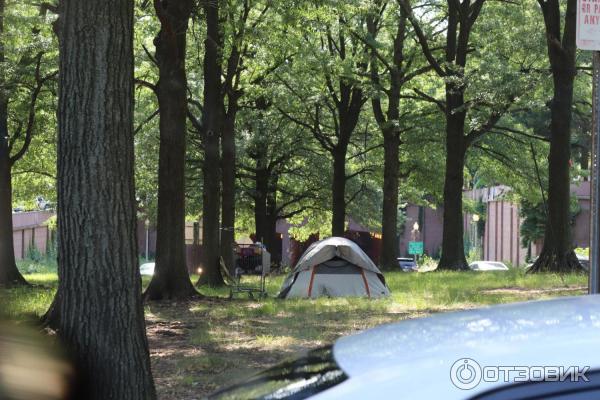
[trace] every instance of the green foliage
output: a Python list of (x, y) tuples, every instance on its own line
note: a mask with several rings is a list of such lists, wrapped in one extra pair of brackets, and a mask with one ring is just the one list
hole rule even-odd
[(35, 262), (38, 263), (42, 261), (43, 257), (41, 253), (37, 247), (35, 245), (31, 244), (27, 249), (26, 253), (26, 257), (27, 259)]
[[(367, 96), (354, 137), (349, 144), (346, 162), (348, 214), (357, 222), (375, 231), (380, 229), (383, 179), (382, 136), (369, 100), (380, 99), (385, 110), (390, 79), (381, 60), (391, 61), (399, 11), (397, 2), (390, 2), (382, 10), (374, 0), (273, 2), (262, 0), (252, 2), (245, 25), (241, 19), (243, 2), (222, 1), (223, 61), (227, 60), (235, 46), (242, 46), (244, 62), (235, 85), (240, 94), (240, 109), (236, 122), (236, 142), (238, 174), (236, 200), (236, 237), (246, 236), (254, 232), (254, 181), (250, 170), (261, 162), (284, 158), (276, 173), (278, 213), (293, 225), (291, 234), (301, 241), (316, 232), (326, 237), (330, 231), (332, 171), (331, 157), (310, 132), (316, 107), (321, 111), (321, 128), (335, 143), (336, 106), (329, 95), (331, 90), (339, 95), (339, 82), (351, 82), (361, 88)], [(543, 19), (536, 2), (486, 2), (471, 34), (472, 49), (463, 79), (468, 110), (466, 130), (483, 126), (490, 112), (514, 95), (514, 106), (498, 123), (499, 128), (474, 143), (467, 154), (466, 182), (468, 187), (503, 185), (512, 186), (514, 199), (524, 204), (523, 241), (530, 241), (541, 237), (545, 216), (540, 207), (541, 197), (534, 162), (538, 163), (542, 187), (547, 187), (548, 121), (552, 88), (547, 59)], [(435, 99), (444, 100), (445, 81), (426, 69), (404, 85), (400, 102), (401, 118), (387, 122), (401, 127), (401, 166), (399, 202), (436, 207), (442, 203), (445, 160), (445, 120), (437, 105), (416, 95), (415, 89)], [(0, 69), (0, 88), (10, 99), (9, 128), (12, 133), (26, 120), (29, 97), (34, 80), (34, 56), (42, 51), (41, 75), (57, 70), (58, 43), (51, 27), (56, 16), (51, 13), (40, 14), (38, 6), (28, 2), (7, 1), (4, 39), (7, 59)], [(38, 194), (56, 204), (56, 83), (50, 80), (41, 93), (36, 110), (36, 122), (30, 150), (13, 168), (13, 203), (31, 208)], [(135, 92), (135, 166), (139, 219), (156, 220), (159, 123), (155, 93), (139, 84)], [(589, 175), (591, 76), (578, 72), (575, 83), (572, 180), (577, 181)], [(137, 2), (135, 13), (135, 77), (154, 85), (159, 74), (153, 59), (155, 37), (160, 27), (151, 4)], [(200, 8), (189, 23), (187, 66), (191, 115), (201, 120), (205, 26)], [(199, 133), (190, 122), (187, 151), (186, 213), (191, 221), (201, 217), (203, 184), (201, 171), (203, 152)], [(434, 49), (443, 47), (445, 36), (438, 33), (446, 18), (446, 2), (417, 3), (419, 20)], [(405, 42), (405, 61), (414, 69), (423, 69), (427, 64), (410, 23)], [(465, 212), (479, 214), (478, 234), (484, 233), (486, 206), (465, 201)], [(380, 56), (378, 85), (369, 74), (373, 62), (368, 49), (375, 48)], [(344, 37), (346, 57), (332, 56), (330, 40)], [(376, 38), (369, 34), (365, 21), (376, 14), (382, 18)], [(592, 64), (589, 53), (580, 52), (577, 60), (583, 71)], [(13, 153), (24, 143), (22, 137), (15, 142)], [(283, 112), (306, 124), (292, 123)], [(403, 213), (399, 210), (399, 226), (403, 226)], [(440, 51), (434, 50), (436, 57), (444, 58)]]
[(590, 255), (590, 249), (588, 248), (577, 248), (574, 250), (577, 255), (590, 258), (589, 257)]
[[(50, 14), (41, 15), (37, 5), (27, 2), (9, 1), (5, 5), (4, 33), (0, 38), (3, 42), (6, 59), (0, 66), (0, 92), (9, 99), (8, 121), (9, 139), (12, 144), (12, 157), (26, 145), (26, 136), (24, 132), (27, 125), (33, 89), (37, 84), (35, 74), (38, 55), (40, 59), (39, 74), (41, 78), (49, 76), (57, 70), (58, 45), (51, 28), (55, 17)], [(24, 205), (30, 209), (36, 196), (41, 195), (55, 203), (56, 117), (56, 83), (53, 78), (45, 82), (37, 101), (31, 143), (28, 151), (12, 168), (13, 186), (13, 199), (15, 205)]]

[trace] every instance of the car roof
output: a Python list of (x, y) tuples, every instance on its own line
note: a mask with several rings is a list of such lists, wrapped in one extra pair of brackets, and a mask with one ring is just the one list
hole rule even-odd
[(144, 267), (146, 268), (155, 267), (155, 262), (147, 262), (142, 264), (141, 263), (140, 268), (144, 268)]
[[(470, 390), (469, 395), (453, 386), (449, 378), (452, 365), (459, 359), (471, 358), (483, 366), (588, 366), (592, 369), (600, 369), (600, 296), (582, 296), (543, 301), (509, 304), (465, 311), (439, 314), (426, 318), (414, 319), (381, 326), (353, 336), (341, 338), (334, 344), (334, 357), (339, 365), (350, 378), (344, 385), (348, 388), (370, 382), (378, 382), (378, 390), (400, 389), (409, 396), (411, 392), (420, 398), (442, 395), (446, 399), (470, 397), (478, 392)], [(495, 387), (500, 384), (483, 382), (476, 388), (480, 392)], [(356, 393), (356, 387), (347, 393)]]
[(470, 269), (476, 269), (487, 270), (485, 269), (494, 270), (507, 270), (509, 269), (504, 263), (496, 261), (474, 261), (469, 264)]

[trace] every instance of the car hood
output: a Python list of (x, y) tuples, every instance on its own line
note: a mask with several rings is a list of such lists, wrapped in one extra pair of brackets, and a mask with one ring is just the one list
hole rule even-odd
[[(345, 337), (337, 341), (334, 346), (334, 358), (343, 371), (351, 378), (346, 386), (350, 388), (357, 382), (377, 382), (381, 390), (388, 386), (404, 388), (407, 393), (434, 395), (439, 392), (448, 394), (447, 398), (453, 398), (450, 393), (462, 393), (452, 385), (449, 376), (452, 365), (459, 359), (472, 358), (483, 366), (589, 366), (593, 369), (600, 367), (600, 296), (583, 296), (555, 300), (520, 303), (436, 315), (431, 317), (404, 321), (375, 328), (353, 336)], [(495, 386), (481, 383), (480, 390)]]

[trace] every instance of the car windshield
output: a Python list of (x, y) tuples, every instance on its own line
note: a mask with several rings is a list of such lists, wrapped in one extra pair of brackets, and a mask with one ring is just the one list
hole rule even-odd
[(237, 399), (242, 398), (265, 399), (292, 399), (297, 400), (304, 399), (328, 389), (346, 380), (347, 377), (334, 361), (332, 347), (330, 346), (309, 352), (306, 356), (293, 361), (286, 362), (251, 377), (245, 381), (218, 392), (208, 398), (213, 399)]

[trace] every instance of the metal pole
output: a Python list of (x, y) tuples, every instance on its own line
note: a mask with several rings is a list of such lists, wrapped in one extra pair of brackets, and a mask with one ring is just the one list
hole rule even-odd
[(600, 142), (599, 138), (600, 128), (600, 58), (600, 52), (594, 50), (593, 55), (593, 119), (592, 138), (591, 193), (591, 206), (590, 210), (591, 218), (590, 263), (589, 282), (589, 294), (600, 294), (600, 206), (600, 165), (599, 161), (600, 149)]

